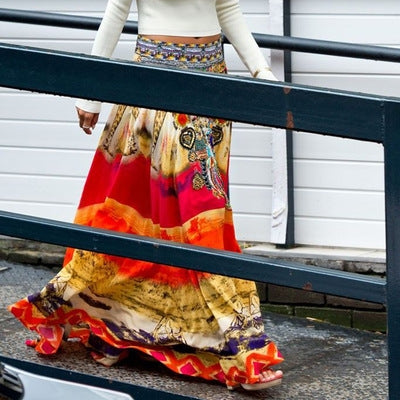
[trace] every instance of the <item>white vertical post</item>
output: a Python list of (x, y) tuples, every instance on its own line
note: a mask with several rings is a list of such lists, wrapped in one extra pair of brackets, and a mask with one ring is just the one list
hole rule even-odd
[[(288, 213), (288, 184), (287, 161), (286, 130), (274, 128), (272, 131), (272, 204), (271, 221), (271, 243), (280, 244), (285, 244), (286, 240)], [(283, 0), (269, 0), (270, 10), (270, 33), (276, 35), (283, 35), (284, 23), (284, 13)], [(284, 52), (281, 50), (275, 50), (271, 49), (271, 67), (274, 74), (280, 81), (284, 81)]]

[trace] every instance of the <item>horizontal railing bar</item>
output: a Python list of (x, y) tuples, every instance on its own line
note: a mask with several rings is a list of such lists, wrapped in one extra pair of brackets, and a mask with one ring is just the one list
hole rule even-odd
[[(102, 19), (96, 17), (80, 16), (57, 13), (43, 12), (39, 11), (23, 10), (0, 8), (0, 21), (38, 25), (69, 28), (76, 29), (93, 30), (97, 30)], [(124, 29), (126, 33), (136, 34), (138, 29), (138, 24), (135, 22), (129, 21)]]
[(194, 270), (285, 286), (358, 299), (382, 304), (386, 302), (386, 280), (379, 278), (364, 276), (357, 274), (317, 267), (311, 267), (296, 263), (267, 259), (262, 257), (217, 250), (129, 234), (115, 232), (63, 222), (0, 211), (0, 234), (8, 236), (27, 239), (86, 250), (188, 268)]
[[(293, 37), (254, 33), (253, 35), (260, 46), (276, 49), (292, 50), (293, 51), (346, 57), (378, 60), (392, 62), (400, 62), (400, 50), (388, 47), (359, 44)], [(97, 30), (101, 22), (101, 18), (44, 12), (25, 10), (19, 10), (0, 8), (0, 21), (22, 23), (80, 29)], [(135, 21), (128, 21), (125, 25), (123, 33), (137, 34), (138, 30), (138, 23)]]
[(259, 46), (268, 48), (288, 50), (307, 53), (354, 58), (367, 59), (391, 62), (400, 62), (400, 49), (392, 48), (388, 47), (340, 42), (296, 37), (282, 36), (254, 33), (254, 36)]
[[(274, 82), (242, 77), (181, 70), (143, 65), (127, 61), (118, 61), (102, 58), (0, 43), (0, 86), (75, 97), (80, 97), (117, 103), (228, 119), (234, 121), (243, 122), (377, 142), (383, 142), (384, 102), (400, 103), (399, 99), (340, 91), (314, 88), (293, 84)], [(170, 96), (171, 92), (179, 95)]]

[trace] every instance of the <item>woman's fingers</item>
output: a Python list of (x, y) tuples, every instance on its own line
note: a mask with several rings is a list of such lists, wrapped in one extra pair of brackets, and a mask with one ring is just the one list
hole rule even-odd
[(93, 129), (94, 129), (98, 121), (99, 115), (98, 113), (95, 113), (93, 118), (92, 123)]
[(90, 135), (92, 133), (92, 129), (94, 129), (96, 124), (98, 120), (99, 114), (97, 113), (90, 113), (76, 107), (78, 115), (79, 121), (79, 125), (83, 130), (85, 133)]

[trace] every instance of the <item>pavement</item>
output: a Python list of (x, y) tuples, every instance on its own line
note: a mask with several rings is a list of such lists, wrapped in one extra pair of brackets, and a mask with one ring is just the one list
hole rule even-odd
[(330, 400), (351, 399), (374, 400), (387, 399), (387, 343), (385, 335), (332, 325), (317, 321), (268, 313), (263, 314), (266, 331), (278, 346), (285, 357), (284, 363), (280, 366), (285, 375), (282, 385), (260, 392), (247, 392), (241, 389), (230, 392), (220, 384), (198, 380), (174, 374), (161, 365), (151, 362), (147, 362), (133, 355), (117, 366), (106, 368), (94, 362), (86, 349), (78, 343), (65, 343), (57, 355), (45, 357), (37, 355), (33, 349), (26, 347), (25, 339), (32, 338), (32, 334), (10, 315), (6, 309), (7, 305), (27, 295), (39, 291), (55, 273), (54, 269), (15, 263), (0, 260), (0, 355), (39, 364), (87, 374), (164, 391), (197, 399), (244, 399), (307, 400), (311, 399)]

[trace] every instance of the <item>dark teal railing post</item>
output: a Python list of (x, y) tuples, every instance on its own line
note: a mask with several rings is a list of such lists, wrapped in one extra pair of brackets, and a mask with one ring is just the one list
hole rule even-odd
[(385, 162), (385, 195), (386, 217), (386, 242), (387, 264), (387, 282), (388, 348), (389, 386), (389, 400), (396, 400), (400, 399), (400, 293), (400, 172), (400, 107), (396, 104), (388, 102), (384, 106), (385, 111), (383, 125), (384, 132)]

